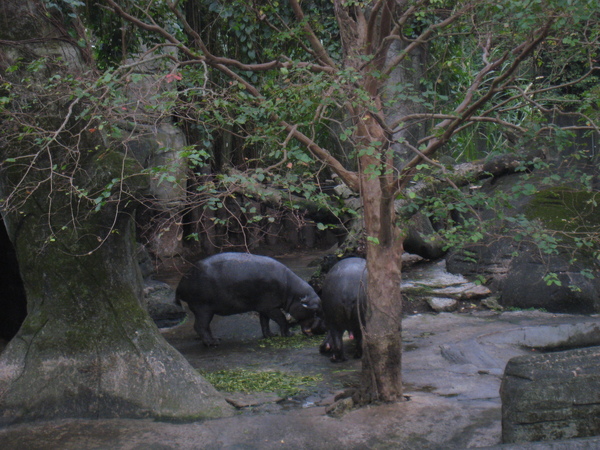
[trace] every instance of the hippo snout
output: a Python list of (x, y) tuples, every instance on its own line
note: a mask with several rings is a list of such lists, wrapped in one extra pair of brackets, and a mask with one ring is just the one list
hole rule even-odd
[(316, 315), (314, 317), (300, 322), (301, 329), (303, 334), (310, 337), (311, 336), (319, 335), (323, 334), (327, 331), (325, 325), (324, 321)]
[(321, 303), (320, 298), (317, 296), (305, 296), (300, 299), (300, 302), (303, 307), (308, 309), (312, 311), (316, 311), (320, 309)]

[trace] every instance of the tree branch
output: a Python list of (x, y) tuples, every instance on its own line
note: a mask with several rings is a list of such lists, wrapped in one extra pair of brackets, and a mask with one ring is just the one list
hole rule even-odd
[[(506, 87), (505, 82), (515, 71), (521, 63), (547, 36), (554, 21), (553, 17), (549, 18), (544, 25), (533, 33), (533, 38), (519, 45), (509, 52), (505, 52), (501, 57), (487, 64), (477, 75), (468, 90), (463, 101), (455, 108), (454, 113), (458, 116), (452, 119), (446, 119), (434, 126), (431, 134), (418, 142), (427, 144), (426, 148), (422, 150), (423, 154), (429, 156), (440, 147), (448, 142), (451, 137), (456, 133), (457, 129), (469, 119), (477, 109), (481, 108), (497, 91)], [(487, 91), (477, 99), (473, 101), (476, 92), (478, 92), (485, 76), (494, 71), (508, 59), (510, 55), (516, 55), (509, 67), (492, 80)], [(398, 179), (397, 190), (401, 188), (411, 176), (413, 170), (422, 160), (421, 156), (417, 155), (404, 166)]]
[(336, 63), (331, 58), (316, 35), (311, 27), (306, 20), (304, 13), (298, 1), (296, 0), (289, 0), (289, 3), (299, 23), (301, 23), (306, 36), (319, 61), (323, 64), (336, 69)]
[[(193, 37), (205, 54), (199, 56), (160, 26), (148, 24), (129, 14), (112, 0), (106, 0), (111, 6), (115, 13), (139, 27), (158, 34), (173, 44), (187, 56), (191, 58), (191, 61), (186, 61), (187, 64), (206, 64), (218, 70), (227, 76), (239, 82), (259, 103), (263, 103), (265, 99), (259, 89), (244, 78), (233, 71), (229, 66), (231, 66), (245, 70), (262, 70), (271, 63), (271, 68), (284, 67), (285, 63), (275, 62), (256, 65), (246, 65), (232, 59), (216, 57), (210, 53), (202, 41), (201, 37), (187, 25)], [(354, 189), (358, 189), (358, 178), (356, 173), (348, 170), (329, 152), (321, 147), (313, 140), (298, 130), (296, 126), (288, 123), (273, 113), (270, 120), (280, 123), (286, 130), (290, 134), (305, 146), (315, 157), (329, 166), (337, 173), (348, 186)], [(337, 68), (333, 67), (320, 67), (325, 71), (334, 72)], [(181, 19), (179, 12), (173, 11)], [(308, 64), (304, 67), (317, 67)]]
[(328, 206), (320, 205), (313, 201), (290, 193), (289, 192), (284, 195), (281, 188), (272, 187), (253, 181), (247, 174), (234, 169), (229, 169), (228, 174), (240, 180), (245, 180), (241, 183), (237, 183), (233, 186), (229, 186), (228, 195), (237, 193), (258, 200), (266, 205), (275, 209), (285, 207), (289, 208), (290, 203), (297, 206), (311, 219), (330, 223), (338, 222), (339, 218), (334, 214)]
[[(397, 56), (393, 58), (386, 64), (386, 69), (382, 72), (386, 75), (389, 76), (392, 72), (414, 49), (423, 44), (433, 35), (433, 33), (439, 29), (444, 28), (448, 26), (462, 16), (469, 10), (473, 8), (473, 5), (468, 4), (466, 6), (444, 20), (438, 23), (432, 25), (414, 40), (401, 52)], [(399, 33), (399, 29), (397, 26), (392, 34), (385, 39), (396, 39), (394, 36)], [(415, 11), (417, 7), (416, 4), (410, 8), (410, 11)], [(377, 53), (383, 52), (384, 48), (383, 46), (382, 48), (378, 49)]]
[(343, 165), (325, 149), (316, 144), (313, 140), (301, 132), (294, 126), (282, 120), (278, 120), (285, 128), (291, 134), (301, 143), (318, 159), (329, 166), (352, 190), (357, 191), (358, 189), (358, 177), (355, 172), (345, 169)]
[[(235, 59), (214, 56), (206, 46), (200, 36), (189, 26), (180, 12), (171, 4), (173, 11), (181, 22), (187, 24), (186, 31), (192, 35), (202, 54), (199, 54), (191, 49), (163, 28), (155, 24), (149, 24), (130, 14), (124, 10), (113, 0), (106, 0), (113, 12), (140, 28), (158, 34), (170, 42), (186, 56), (193, 61), (204, 62), (220, 70), (224, 67), (233, 67), (245, 71), (262, 72), (270, 70), (275, 70), (284, 67), (289, 68), (292, 64), (275, 60), (264, 63), (252, 64), (245, 64)], [(323, 66), (305, 62), (297, 65), (298, 67), (302, 67), (314, 72), (320, 72), (335, 73), (335, 67)], [(238, 81), (245, 84), (243, 79), (230, 70), (224, 72), (227, 76), (235, 78)]]

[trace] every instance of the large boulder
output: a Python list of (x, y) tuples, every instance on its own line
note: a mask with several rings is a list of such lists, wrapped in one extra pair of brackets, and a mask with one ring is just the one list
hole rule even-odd
[(521, 356), (511, 359), (506, 366), (500, 392), (502, 403), (502, 441), (506, 443), (567, 439), (600, 435), (600, 357), (600, 346), (552, 353)]
[[(600, 225), (600, 211), (596, 206), (595, 193), (571, 187), (563, 187), (533, 190), (532, 194), (519, 197), (500, 215), (509, 218), (504, 221), (498, 220), (497, 212), (482, 212), (483, 219), (495, 224), (481, 242), (466, 245), (460, 250), (451, 252), (446, 260), (449, 272), (485, 279), (488, 286), (499, 295), (501, 305), (506, 307), (527, 308), (543, 308), (552, 312), (587, 313), (600, 312), (600, 265), (594, 254), (593, 246), (588, 247), (579, 237), (598, 232)], [(505, 193), (519, 191), (524, 175), (510, 174), (484, 186), (493, 196), (492, 190), (500, 190)]]
[[(483, 244), (467, 246), (464, 252), (454, 252), (446, 259), (449, 272), (463, 274), (468, 277), (483, 277), (492, 291), (499, 294), (501, 306), (523, 309), (543, 308), (551, 312), (568, 313), (588, 313), (600, 312), (600, 280), (596, 269), (594, 278), (586, 277), (584, 269), (595, 266), (569, 261), (568, 255), (542, 255), (534, 246), (515, 242), (511, 237), (505, 237), (492, 241), (487, 241)], [(556, 279), (547, 281), (545, 278), (551, 273), (556, 274)]]
[(408, 224), (407, 235), (404, 242), (404, 250), (410, 253), (418, 255), (426, 259), (434, 260), (443, 256), (445, 252), (444, 247), (445, 243), (441, 237), (434, 229), (429, 218), (421, 213), (416, 213), (410, 220)]

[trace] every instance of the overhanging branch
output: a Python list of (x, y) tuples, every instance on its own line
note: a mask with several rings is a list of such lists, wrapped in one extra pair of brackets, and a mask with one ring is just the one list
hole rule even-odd
[[(549, 18), (545, 24), (533, 33), (533, 38), (517, 46), (509, 52), (505, 52), (501, 57), (492, 62), (488, 62), (477, 75), (468, 89), (464, 99), (453, 111), (454, 118), (448, 118), (433, 127), (432, 133), (418, 143), (428, 143), (422, 151), (424, 155), (428, 156), (434, 153), (437, 149), (446, 144), (462, 125), (466, 123), (478, 109), (482, 108), (492, 97), (496, 92), (505, 88), (507, 81), (520, 65), (547, 36), (555, 19)], [(479, 91), (485, 77), (497, 69), (508, 59), (511, 54), (516, 56), (507, 68), (492, 80), (489, 87), (485, 93), (475, 100), (475, 93)], [(401, 189), (411, 177), (414, 169), (423, 159), (421, 155), (417, 155), (404, 166), (398, 178), (397, 190)]]

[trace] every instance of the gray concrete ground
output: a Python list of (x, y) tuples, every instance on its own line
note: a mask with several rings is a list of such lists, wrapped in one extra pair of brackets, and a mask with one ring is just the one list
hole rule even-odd
[[(492, 447), (501, 443), (501, 407), (498, 391), (504, 367), (508, 358), (545, 348), (551, 349), (566, 342), (600, 343), (597, 328), (599, 317), (562, 315), (528, 311), (524, 312), (475, 312), (468, 314), (426, 314), (407, 317), (404, 321), (403, 377), (408, 401), (354, 409), (337, 418), (327, 415), (325, 411), (334, 393), (357, 382), (361, 362), (354, 360), (334, 365), (313, 346), (289, 349), (269, 347), (261, 338), (258, 318), (251, 314), (214, 319), (213, 332), (223, 340), (218, 349), (206, 349), (198, 341), (189, 322), (171, 330), (163, 330), (164, 336), (202, 372), (231, 368), (246, 368), (253, 370), (278, 370), (295, 374), (321, 374), (324, 380), (301, 395), (275, 402), (273, 398), (244, 408), (234, 417), (198, 423), (168, 423), (145, 420), (68, 420), (16, 425), (0, 429), (0, 449), (288, 449), (459, 449)], [(506, 449), (600, 449), (600, 441), (595, 438), (575, 441), (501, 446)]]

